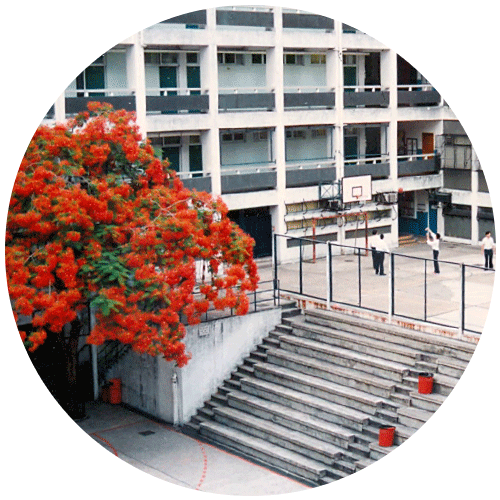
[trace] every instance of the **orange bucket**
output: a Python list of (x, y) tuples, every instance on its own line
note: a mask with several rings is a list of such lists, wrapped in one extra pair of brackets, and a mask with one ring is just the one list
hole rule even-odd
[(431, 394), (433, 389), (433, 375), (429, 373), (421, 373), (419, 374), (418, 385), (418, 392), (421, 394)]
[(393, 446), (394, 441), (395, 427), (393, 426), (383, 426), (379, 428), (379, 446), (384, 447), (389, 447)]
[(115, 379), (110, 379), (109, 396), (109, 402), (112, 404), (120, 404), (121, 402), (121, 379), (117, 378), (113, 378)]

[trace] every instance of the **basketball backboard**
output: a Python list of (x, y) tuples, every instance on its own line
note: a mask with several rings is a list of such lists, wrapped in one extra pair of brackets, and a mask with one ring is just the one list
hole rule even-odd
[(342, 203), (351, 203), (371, 201), (372, 197), (372, 182), (371, 175), (362, 175), (364, 176), (346, 177), (342, 178)]

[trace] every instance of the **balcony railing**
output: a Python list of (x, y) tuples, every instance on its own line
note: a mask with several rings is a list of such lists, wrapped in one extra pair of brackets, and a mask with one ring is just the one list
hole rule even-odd
[(189, 189), (195, 189), (198, 191), (202, 191), (210, 193), (212, 190), (212, 184), (210, 175), (210, 172), (204, 171), (191, 171), (189, 172), (178, 172), (177, 175), (182, 181), (185, 187)]
[(146, 111), (148, 114), (159, 113), (180, 113), (178, 112), (201, 113), (208, 112), (209, 108), (209, 97), (206, 89), (196, 88), (185, 88), (180, 87), (176, 88), (146, 88)]
[(136, 103), (134, 91), (130, 89), (115, 88), (111, 89), (102, 88), (104, 89), (89, 89), (85, 90), (75, 89), (67, 89), (65, 93), (65, 109), (67, 115), (72, 115), (87, 110), (87, 104), (92, 101), (105, 102), (110, 104), (116, 109), (124, 109), (128, 111), (136, 111)]
[(331, 159), (325, 160), (313, 160), (291, 163), (287, 163), (286, 170), (286, 188), (313, 186), (317, 186), (321, 183), (331, 183), (336, 180), (336, 174), (335, 161)]
[(441, 163), (439, 155), (431, 154), (417, 154), (413, 155), (398, 156), (398, 177), (422, 175), (431, 174), (435, 174), (439, 172)]
[(373, 179), (389, 178), (390, 174), (390, 169), (389, 160), (387, 155), (382, 156), (366, 157), (347, 159), (344, 162), (344, 177), (351, 177), (365, 175), (371, 175)]
[(397, 85), (398, 93), (398, 106), (438, 106), (441, 102), (441, 95), (429, 84), (414, 84), (406, 85)]
[(264, 190), (275, 189), (277, 179), (276, 172), (276, 168), (275, 164), (264, 163), (260, 164), (253, 164), (225, 167), (221, 167), (221, 189), (223, 194), (250, 192), (260, 191)]
[(219, 102), (218, 106), (220, 111), (237, 110), (273, 110), (275, 107), (275, 95), (272, 90), (264, 87), (239, 87), (237, 88), (219, 88)]
[(344, 86), (344, 107), (355, 107), (359, 106), (374, 107), (389, 107), (389, 89), (383, 88), (379, 85), (368, 85), (366, 86)]
[(324, 86), (304, 86), (300, 87), (284, 87), (284, 107), (287, 108), (335, 108), (335, 92), (333, 88)]

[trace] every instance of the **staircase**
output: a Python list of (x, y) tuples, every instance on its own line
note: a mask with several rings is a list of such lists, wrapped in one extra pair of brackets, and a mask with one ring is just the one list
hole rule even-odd
[[(390, 452), (393, 447), (379, 447), (378, 442), (379, 426), (393, 424), (396, 428), (394, 447), (405, 442), (437, 410), (458, 381), (473, 353), (475, 346), (458, 340), (441, 337), (332, 312), (309, 310), (288, 309), (281, 322), (232, 374), (212, 397), (184, 427), (183, 431), (286, 474), (308, 485), (316, 486), (338, 480), (367, 466)], [(432, 372), (434, 376), (434, 392), (429, 395), (418, 394), (418, 376), (419, 372)]]

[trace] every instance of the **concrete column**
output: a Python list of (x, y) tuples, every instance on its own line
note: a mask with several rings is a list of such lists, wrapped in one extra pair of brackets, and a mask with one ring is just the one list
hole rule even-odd
[[(274, 17), (274, 26), (275, 42), (273, 47), (267, 50), (266, 61), (266, 85), (268, 89), (273, 89), (275, 96), (275, 109), (274, 113), (275, 121), (274, 132), (272, 136), (277, 179), (276, 192), (277, 205), (270, 209), (274, 233), (283, 234), (286, 232), (285, 214), (286, 214), (285, 200), (286, 196), (286, 163), (285, 140), (284, 111), (284, 79), (283, 56), (283, 46), (282, 7), (274, 7), (273, 11)], [(278, 261), (281, 261), (286, 253), (286, 238), (278, 238), (277, 245)]]
[[(390, 175), (389, 179), (391, 182), (392, 190), (396, 192), (399, 188), (398, 179), (397, 139), (398, 122), (397, 118), (398, 114), (397, 99), (397, 53), (392, 50), (388, 50), (381, 53), (381, 83), (382, 89), (389, 89), (389, 113), (390, 117), (387, 129), (387, 149), (390, 168)], [(393, 214), (391, 225), (391, 233), (393, 244), (396, 247), (399, 235), (398, 213)], [(398, 206), (393, 204), (393, 210), (397, 212)]]
[(478, 245), (482, 238), (479, 232), (479, 222), (477, 217), (478, 213), (478, 204), (479, 182), (479, 175), (477, 170), (473, 166), (471, 170), (471, 236), (471, 243), (474, 245)]
[(218, 110), (218, 70), (216, 36), (216, 8), (209, 8), (207, 12), (206, 38), (209, 42), (207, 46), (203, 47), (200, 51), (200, 63), (201, 85), (202, 91), (208, 92), (209, 100), (209, 128), (201, 134), (201, 138), (204, 170), (210, 172), (212, 185), (212, 193), (215, 197), (221, 194), (220, 144), (219, 137)]
[(147, 134), (146, 113), (146, 90), (145, 73), (144, 50), (142, 42), (142, 32), (138, 32), (133, 37), (133, 44), (127, 47), (126, 54), (127, 78), (127, 84), (129, 89), (134, 92), (136, 103), (136, 115), (137, 123), (139, 127), (141, 135), (145, 138)]
[(66, 117), (65, 110), (65, 92), (63, 92), (57, 99), (54, 104), (54, 116), (55, 120), (57, 123), (61, 123), (65, 121)]

